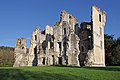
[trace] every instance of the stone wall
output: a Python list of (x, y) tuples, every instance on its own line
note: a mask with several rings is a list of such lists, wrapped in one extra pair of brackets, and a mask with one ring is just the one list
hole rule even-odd
[(92, 13), (91, 22), (82, 22), (80, 28), (78, 25), (78, 21), (74, 16), (63, 10), (60, 15), (60, 21), (59, 21), (53, 26), (46, 25), (46, 29), (40, 32), (40, 27), (35, 28), (35, 29), (32, 34), (29, 51), (27, 54), (26, 49), (26, 40), (22, 38), (17, 39), (16, 47), (15, 52), (16, 60), (14, 66), (34, 66), (53, 65), (63, 65), (82, 66), (105, 66), (105, 62), (104, 43), (104, 28), (106, 20), (106, 16), (105, 12), (101, 11), (98, 7), (94, 6), (92, 8)]
[(92, 24), (93, 28), (93, 43), (94, 49), (93, 50), (94, 54), (94, 58), (95, 60), (93, 66), (95, 65), (96, 66), (105, 66), (105, 58), (104, 43), (104, 28), (106, 20), (106, 13), (104, 11), (100, 10), (101, 9), (95, 6), (93, 6), (92, 9), (92, 20), (93, 24), (92, 22), (93, 26)]
[(26, 59), (26, 39), (24, 38), (18, 38), (16, 41), (16, 46), (14, 56), (15, 54), (15, 62), (13, 66), (16, 67), (21, 66), (25, 66), (27, 64)]

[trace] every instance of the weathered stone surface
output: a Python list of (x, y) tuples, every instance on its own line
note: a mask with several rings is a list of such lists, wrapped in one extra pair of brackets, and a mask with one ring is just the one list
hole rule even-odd
[[(106, 20), (106, 16), (105, 12), (101, 11), (98, 7), (94, 6), (92, 8), (92, 17), (91, 22), (82, 22), (79, 28), (77, 19), (72, 15), (65, 11), (63, 11), (61, 12), (60, 21), (57, 22), (53, 27), (48, 25), (46, 26), (45, 30), (44, 30), (40, 32), (40, 27), (37, 27), (33, 32), (29, 50), (28, 54), (26, 51), (26, 46), (25, 39), (21, 39), (20, 37), (20, 43), (18, 38), (15, 51), (16, 59), (14, 66), (33, 66), (52, 65), (60, 64), (64, 65), (81, 66), (105, 66), (105, 62), (104, 43), (104, 28)], [(24, 47), (24, 49), (21, 48)]]
[(81, 24), (81, 28), (79, 32), (80, 42), (80, 65), (83, 66), (105, 66), (105, 59), (104, 44), (104, 28), (106, 20), (106, 13), (100, 10), (101, 9), (95, 6), (93, 6), (92, 9), (92, 18), (91, 20), (93, 21), (89, 22), (82, 22)]
[(15, 67), (27, 65), (25, 58), (26, 60), (26, 39), (24, 38), (18, 38), (16, 41), (15, 55), (15, 62), (13, 66)]

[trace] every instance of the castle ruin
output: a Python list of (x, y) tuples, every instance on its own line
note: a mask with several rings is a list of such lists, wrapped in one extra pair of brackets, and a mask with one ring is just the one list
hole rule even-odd
[(24, 38), (19, 38), (16, 40), (15, 57), (15, 61), (14, 65), (15, 67), (20, 66), (34, 66), (53, 65), (63, 65), (82, 66), (100, 66), (104, 67), (105, 65), (105, 61), (104, 42), (104, 28), (106, 20), (106, 13), (99, 8), (95, 6), (92, 6), (91, 22), (82, 22), (79, 27), (79, 24), (76, 18), (72, 15), (65, 11), (62, 11), (60, 17), (60, 21), (58, 22), (53, 26), (46, 25), (46, 29), (40, 32), (40, 27), (35, 28), (35, 30), (33, 31), (29, 49), (26, 48), (26, 39)]

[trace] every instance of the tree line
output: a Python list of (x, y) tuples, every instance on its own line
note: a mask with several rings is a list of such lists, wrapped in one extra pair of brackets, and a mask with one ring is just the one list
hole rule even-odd
[(13, 66), (15, 60), (14, 57), (14, 48), (10, 47), (0, 46), (0, 66)]
[(106, 65), (119, 65), (120, 67), (120, 37), (116, 39), (115, 40), (114, 35), (111, 35), (105, 34), (105, 61)]

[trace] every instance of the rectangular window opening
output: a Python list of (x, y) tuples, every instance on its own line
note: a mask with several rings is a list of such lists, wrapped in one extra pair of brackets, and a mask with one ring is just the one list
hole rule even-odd
[(99, 20), (101, 23), (101, 14), (99, 14)]
[(64, 36), (66, 33), (66, 28), (64, 28)]
[(37, 35), (35, 35), (35, 41), (37, 41)]

